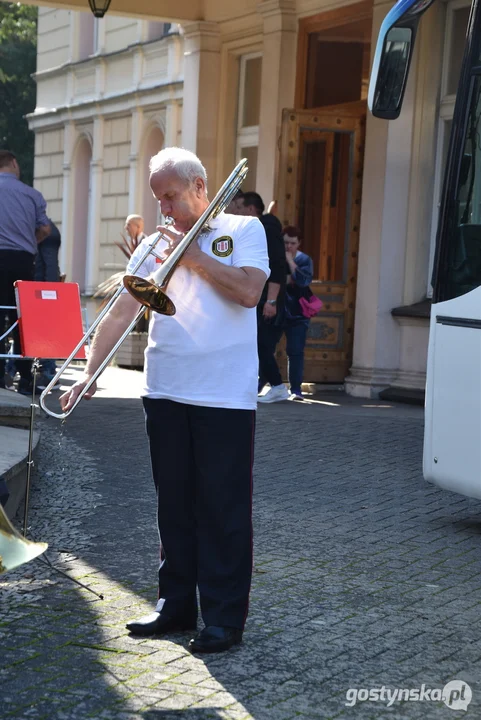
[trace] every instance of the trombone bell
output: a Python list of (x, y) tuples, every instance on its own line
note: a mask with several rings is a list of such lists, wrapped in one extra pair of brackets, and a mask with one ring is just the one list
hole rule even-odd
[(146, 279), (133, 275), (124, 275), (123, 282), (125, 287), (134, 298), (143, 305), (161, 314), (170, 316), (174, 315), (176, 311), (174, 303), (170, 299), (156, 284)]
[(2, 506), (0, 506), (0, 575), (33, 559), (43, 553), (48, 547), (48, 543), (38, 542), (31, 542), (19, 534), (11, 524)]

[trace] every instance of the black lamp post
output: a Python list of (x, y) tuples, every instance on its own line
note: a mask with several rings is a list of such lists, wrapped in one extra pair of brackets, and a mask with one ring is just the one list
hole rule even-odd
[(100, 19), (104, 17), (109, 8), (111, 0), (89, 0), (89, 5), (92, 12), (95, 17)]

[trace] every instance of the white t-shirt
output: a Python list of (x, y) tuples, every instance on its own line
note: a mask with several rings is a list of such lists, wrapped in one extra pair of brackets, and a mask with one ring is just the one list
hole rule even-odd
[[(256, 309), (243, 307), (225, 298), (205, 280), (196, 273), (182, 266), (177, 266), (168, 285), (167, 293), (175, 305), (176, 313), (172, 316), (166, 316), (153, 312), (149, 328), (149, 340), (145, 355), (144, 387), (141, 394), (150, 398), (161, 398), (196, 405), (237, 409), (255, 409), (257, 401), (258, 367)], [(231, 215), (223, 213), (209, 223), (211, 231), (200, 235), (198, 242), (201, 250), (223, 264), (235, 267), (253, 267), (262, 270), (268, 279), (270, 273), (265, 232), (258, 218)], [(145, 278), (151, 275), (159, 266), (154, 256), (150, 255), (135, 274)], [(132, 256), (126, 269), (129, 275), (153, 235), (141, 242)], [(160, 255), (166, 245), (165, 241), (159, 241), (156, 250)]]

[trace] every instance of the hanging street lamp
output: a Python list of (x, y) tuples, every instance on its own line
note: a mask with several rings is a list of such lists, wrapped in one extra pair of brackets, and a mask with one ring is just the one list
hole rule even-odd
[(109, 8), (111, 0), (89, 0), (89, 5), (92, 12), (95, 17), (99, 19), (103, 18)]

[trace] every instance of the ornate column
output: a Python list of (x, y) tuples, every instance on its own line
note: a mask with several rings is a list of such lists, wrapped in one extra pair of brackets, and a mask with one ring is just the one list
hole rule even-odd
[(133, 66), (132, 81), (132, 85), (134, 89), (138, 89), (140, 86), (142, 81), (143, 65), (143, 51), (142, 47), (138, 47), (133, 50)]
[(94, 117), (92, 157), (90, 168), (90, 180), (88, 226), (87, 243), (85, 295), (92, 295), (98, 285), (100, 250), (100, 216), (102, 191), (103, 155), (104, 117)]
[(167, 105), (166, 110), (165, 139), (165, 146), (178, 146), (180, 143), (180, 137), (182, 130), (182, 113), (178, 101), (174, 100)]
[(179, 36), (172, 35), (169, 39), (168, 44), (168, 77), (171, 82), (181, 81), (183, 72), (183, 62), (184, 58), (183, 51), (184, 47), (183, 42)]
[(62, 222), (61, 231), (62, 239), (59, 258), (60, 270), (67, 275), (67, 281), (71, 280), (73, 248), (73, 219), (74, 215), (73, 206), (73, 199), (74, 195), (73, 188), (72, 168), (73, 152), (75, 141), (75, 128), (72, 121), (68, 121), (64, 127), (64, 146), (63, 169), (62, 210)]
[(128, 214), (138, 213), (141, 206), (139, 203), (139, 154), (144, 122), (143, 121), (143, 110), (140, 108), (136, 108), (132, 111), (131, 124), (131, 140), (129, 160), (129, 187)]
[(99, 56), (96, 60), (95, 69), (95, 93), (96, 99), (102, 99), (105, 93), (106, 83), (106, 66), (103, 58)]
[[(347, 393), (360, 397), (377, 397), (380, 390), (392, 384), (400, 366), (401, 338), (400, 327), (391, 314), (392, 309), (403, 304), (403, 290), (406, 267), (406, 242), (408, 226), (409, 194), (412, 173), (414, 120), (416, 112), (415, 97), (418, 56), (416, 51), (412, 64), (401, 115), (395, 123), (377, 119), (367, 112), (360, 236), (353, 357), (353, 363), (346, 381)], [(373, 11), (372, 48), (375, 47), (380, 26), (392, 3), (382, 0), (376, 0)], [(426, 112), (422, 106), (420, 112)]]
[(106, 18), (100, 19), (96, 18), (94, 21), (94, 54), (102, 54), (105, 52), (106, 36)]
[(196, 153), (205, 165), (209, 177), (214, 178), (217, 161), (217, 128), (219, 108), (220, 58), (220, 39), (219, 28), (215, 22), (201, 22), (187, 23), (184, 27), (184, 79), (182, 125), (182, 145)]
[(78, 59), (79, 49), (79, 33), (80, 29), (79, 14), (78, 12), (70, 12), (69, 21), (70, 21), (69, 28), (69, 38), (68, 61), (69, 63), (74, 62)]
[(281, 131), (282, 109), (294, 106), (294, 99), (296, 60), (297, 20), (295, 0), (261, 0), (257, 5), (257, 11), (263, 16), (263, 49), (259, 138), (256, 187), (267, 205), (273, 197), (275, 191), (278, 162), (278, 140)]

